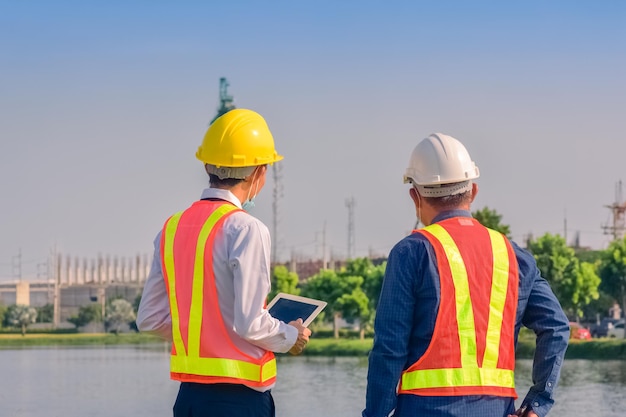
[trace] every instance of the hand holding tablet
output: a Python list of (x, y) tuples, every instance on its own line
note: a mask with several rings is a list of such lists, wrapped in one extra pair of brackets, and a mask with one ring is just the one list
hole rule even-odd
[(303, 321), (303, 326), (308, 326), (319, 313), (323, 310), (327, 303), (323, 301), (284, 293), (279, 293), (267, 306), (269, 313), (274, 317), (286, 323), (300, 319)]

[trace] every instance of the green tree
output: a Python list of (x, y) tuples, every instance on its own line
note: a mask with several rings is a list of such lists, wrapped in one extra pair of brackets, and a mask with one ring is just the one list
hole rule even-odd
[(548, 233), (534, 240), (530, 240), (528, 248), (536, 260), (542, 275), (550, 284), (562, 307), (578, 320), (582, 313), (584, 307), (592, 301), (599, 298), (598, 288), (600, 283), (600, 279), (597, 274), (595, 265), (585, 262), (581, 263), (576, 256), (574, 250), (567, 245), (563, 237)]
[(594, 321), (603, 317), (606, 317), (609, 310), (613, 304), (615, 300), (615, 298), (609, 295), (604, 291), (602, 289), (602, 281), (599, 287), (599, 298), (596, 300), (592, 300), (588, 305), (583, 308), (583, 316)]
[(386, 267), (386, 261), (376, 266), (372, 264), (370, 260), (370, 265), (364, 272), (363, 276), (364, 278), (363, 289), (369, 300), (370, 304), (370, 308), (374, 311), (376, 310), (379, 299)]
[(501, 224), (502, 215), (498, 214), (495, 210), (484, 207), (483, 209), (477, 210), (472, 213), (472, 216), (480, 223), (484, 226), (497, 231), (501, 233), (510, 238), (510, 226), (505, 224)]
[(134, 312), (137, 314), (140, 303), (141, 302), (142, 294), (138, 294), (135, 298), (132, 304)]
[(349, 277), (339, 276), (336, 271), (330, 270), (321, 270), (317, 275), (310, 277), (302, 289), (302, 295), (304, 296), (322, 300), (327, 302), (327, 306), (321, 319), (328, 315), (332, 318), (335, 339), (339, 337), (338, 320), (342, 313), (341, 308), (342, 304), (337, 302), (343, 295), (352, 293), (355, 288), (361, 285), (363, 279), (360, 277)]
[(328, 303), (324, 313), (332, 318), (335, 339), (339, 337), (338, 318), (342, 317), (348, 321), (359, 320), (360, 334), (363, 338), (366, 328), (372, 324), (376, 306), (379, 296), (386, 264), (375, 266), (368, 258), (357, 258), (347, 262), (346, 266), (339, 271), (323, 270), (309, 279), (303, 286), (302, 295), (323, 300)]
[(273, 268), (271, 279), (271, 291), (268, 297), (270, 301), (280, 292), (295, 295), (300, 295), (300, 290), (297, 286), (299, 282), (298, 275), (294, 272), (289, 272), (286, 266), (278, 265)]
[(590, 250), (578, 248), (574, 248), (577, 257), (581, 262), (598, 263), (602, 260), (602, 257), (605, 251), (601, 250)]
[(626, 238), (613, 241), (605, 251), (600, 262), (599, 271), (602, 282), (601, 289), (614, 298), (622, 301), (622, 308), (626, 308)]
[(575, 280), (570, 287), (570, 292), (569, 297), (572, 301), (571, 305), (575, 312), (577, 318), (579, 317), (583, 317), (584, 308), (593, 301), (600, 298), (599, 287), (601, 280), (597, 273), (597, 265), (587, 262), (579, 262)]
[(29, 306), (23, 305), (13, 305), (8, 308), (7, 313), (7, 318), (8, 322), (11, 326), (20, 327), (21, 329), (22, 336), (26, 335), (26, 330), (29, 325), (36, 322), (37, 312), (35, 308)]
[(109, 327), (113, 329), (113, 331), (117, 336), (123, 324), (131, 324), (136, 318), (132, 304), (124, 299), (114, 299), (106, 308), (106, 322)]
[(372, 313), (368, 297), (359, 286), (356, 286), (350, 294), (344, 294), (336, 301), (335, 306), (336, 310), (340, 312), (342, 317), (346, 320), (350, 322), (355, 320), (359, 320), (360, 339), (363, 341), (366, 327), (370, 320)]
[(53, 321), (54, 309), (54, 305), (49, 303), (35, 309), (37, 309), (37, 323), (50, 323)]
[(96, 303), (89, 304), (79, 307), (78, 314), (67, 319), (71, 323), (78, 327), (82, 327), (90, 323), (95, 322), (102, 322), (102, 310), (101, 305)]
[(4, 304), (0, 303), (0, 328), (1, 328), (6, 325), (6, 321), (5, 323), (6, 317), (7, 308)]
[(366, 329), (372, 327), (375, 314), (380, 295), (384, 274), (386, 267), (386, 261), (376, 267), (369, 258), (358, 258), (348, 262), (344, 271), (340, 272), (340, 275), (345, 274), (355, 276), (359, 276), (363, 278), (363, 282), (361, 286), (363, 292), (367, 298), (367, 309), (362, 308), (362, 312), (359, 318), (361, 334), (362, 338)]

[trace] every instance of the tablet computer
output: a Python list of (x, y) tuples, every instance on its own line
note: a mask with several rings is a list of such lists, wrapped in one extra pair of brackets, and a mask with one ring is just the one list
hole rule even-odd
[(303, 325), (308, 326), (323, 309), (327, 304), (326, 302), (310, 298), (283, 293), (278, 293), (272, 301), (267, 306), (269, 313), (274, 317), (286, 323), (288, 323), (299, 318), (303, 319)]

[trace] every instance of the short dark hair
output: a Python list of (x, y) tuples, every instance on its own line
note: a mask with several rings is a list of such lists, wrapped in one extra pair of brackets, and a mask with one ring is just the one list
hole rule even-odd
[(216, 188), (231, 188), (244, 181), (244, 179), (228, 178), (220, 179), (217, 175), (213, 174), (209, 174), (210, 185)]
[(472, 191), (470, 190), (463, 193), (456, 194), (447, 196), (437, 197), (425, 197), (421, 196), (428, 204), (438, 209), (452, 209), (463, 206), (471, 202), (472, 195)]

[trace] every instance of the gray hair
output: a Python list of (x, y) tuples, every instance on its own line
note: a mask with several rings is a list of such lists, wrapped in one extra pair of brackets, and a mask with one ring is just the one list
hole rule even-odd
[(453, 196), (458, 194), (462, 194), (472, 190), (472, 183), (471, 179), (470, 180), (460, 182), (444, 184), (424, 185), (421, 185), (413, 183), (415, 187), (419, 192), (421, 196), (426, 197), (440, 197)]
[(460, 193), (439, 197), (428, 197), (422, 196), (426, 202), (435, 207), (441, 210), (444, 209), (455, 209), (463, 206), (467, 204), (471, 203), (472, 197), (472, 191), (471, 190)]

